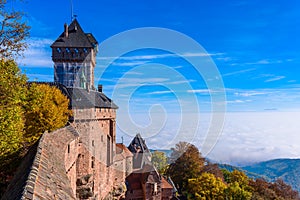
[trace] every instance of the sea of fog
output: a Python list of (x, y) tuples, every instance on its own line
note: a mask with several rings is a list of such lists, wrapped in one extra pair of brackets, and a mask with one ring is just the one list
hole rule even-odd
[(195, 144), (206, 157), (218, 163), (224, 163), (241, 166), (267, 160), (278, 158), (300, 158), (300, 112), (264, 112), (228, 112), (223, 115), (219, 113), (213, 115), (209, 113), (192, 114), (160, 113), (143, 113), (127, 115), (119, 114), (117, 121), (117, 142), (123, 142), (127, 145), (137, 133), (141, 134), (149, 148), (156, 149), (168, 149), (174, 146), (178, 141), (186, 141)]

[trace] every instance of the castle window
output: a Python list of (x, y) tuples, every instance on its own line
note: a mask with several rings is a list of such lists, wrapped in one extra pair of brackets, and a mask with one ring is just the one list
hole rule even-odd
[(58, 48), (56, 49), (58, 53), (61, 53), (61, 50), (62, 49)]
[(94, 140), (92, 140), (92, 146), (94, 146)]
[(70, 153), (70, 144), (68, 144), (67, 151), (68, 149), (68, 153)]
[(95, 157), (92, 157), (91, 166), (91, 168), (94, 168)]
[(83, 48), (84, 53), (87, 53), (87, 49), (85, 48)]
[(69, 53), (70, 53), (70, 49), (68, 48), (66, 48), (66, 52)]
[(74, 48), (75, 53), (77, 54), (79, 52), (77, 48)]

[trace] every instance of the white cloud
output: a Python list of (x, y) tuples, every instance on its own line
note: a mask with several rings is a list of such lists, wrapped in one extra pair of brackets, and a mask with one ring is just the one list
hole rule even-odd
[(200, 57), (219, 56), (224, 54), (222, 53), (209, 53), (191, 52), (187, 52), (185, 53), (179, 54), (165, 53), (159, 54), (141, 55), (128, 56), (114, 57), (97, 57), (97, 59), (102, 60), (115, 60), (115, 59), (127, 61), (142, 60), (150, 60), (163, 58), (180, 57)]
[(133, 61), (131, 62), (114, 62), (111, 64), (117, 66), (130, 67), (139, 65), (143, 65), (149, 62), (145, 61)]
[(21, 66), (38, 67), (53, 67), (53, 63), (51, 59), (51, 50), (50, 46), (52, 43), (54, 41), (46, 38), (32, 38), (27, 41), (28, 45), (29, 44), (28, 48), (24, 53), (24, 58), (20, 58), (17, 63)]
[(197, 93), (204, 94), (208, 94), (212, 91), (208, 89), (195, 89), (193, 90), (187, 90), (188, 93)]
[(226, 102), (228, 103), (244, 103), (248, 101), (245, 101), (237, 99), (238, 100), (228, 101)]
[(272, 78), (270, 78), (264, 81), (265, 82), (271, 82), (280, 80), (286, 78), (285, 76), (276, 76)]
[(148, 93), (149, 94), (165, 94), (174, 93), (171, 91), (155, 91)]
[(256, 68), (251, 68), (249, 69), (241, 70), (232, 72), (226, 73), (221, 76), (225, 77), (235, 75), (237, 75), (248, 72), (256, 70)]
[(246, 112), (244, 113), (227, 113), (226, 120), (222, 135), (217, 144), (209, 156), (214, 160), (221, 162), (241, 165), (278, 158), (291, 158), (300, 157), (300, 145), (298, 142), (300, 138), (298, 133), (300, 129), (300, 125), (297, 120), (300, 116), (300, 112)]
[(264, 92), (254, 91), (249, 91), (247, 92), (235, 92), (234, 95), (236, 96), (249, 97), (253, 96), (262, 95), (268, 94), (268, 92)]
[[(244, 165), (256, 162), (279, 158), (300, 158), (300, 146), (299, 142), (300, 138), (299, 132), (300, 128), (299, 120), (300, 116), (300, 112), (245, 112), (241, 113), (227, 113), (223, 129), (217, 143), (207, 157), (218, 162), (239, 165)], [(201, 150), (201, 146), (205, 140), (211, 138), (207, 134), (211, 121), (212, 113), (199, 113), (199, 115), (183, 113), (179, 114), (166, 113), (162, 115), (150, 113), (145, 113), (138, 115), (131, 115), (132, 119), (138, 124), (145, 124), (154, 123), (150, 119), (157, 120), (157, 124), (161, 125), (159, 121), (165, 121), (162, 127), (157, 127), (153, 126), (148, 133), (140, 132), (140, 128), (132, 129), (132, 133), (127, 134), (118, 129), (117, 135), (119, 138), (124, 135), (133, 134), (139, 132), (145, 137), (148, 148), (168, 148), (173, 146), (168, 146), (179, 140), (193, 143)], [(199, 126), (192, 120), (199, 118)], [(193, 126), (198, 126), (197, 131), (193, 132)], [(181, 123), (183, 119), (187, 119), (184, 124)]]

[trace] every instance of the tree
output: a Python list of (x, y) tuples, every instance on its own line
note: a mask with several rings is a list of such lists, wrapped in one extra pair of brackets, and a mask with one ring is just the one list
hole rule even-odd
[(169, 159), (169, 163), (172, 163), (176, 161), (187, 149), (191, 144), (190, 144), (186, 142), (180, 142), (174, 145), (176, 146), (173, 148), (171, 148), (171, 152), (172, 151), (170, 156)]
[(198, 149), (193, 145), (188, 143), (186, 151), (175, 161), (176, 162), (170, 164), (168, 170), (167, 168), (166, 174), (169, 175), (178, 187), (179, 192), (181, 192), (185, 191), (188, 181), (188, 179), (196, 178), (200, 176), (201, 172), (201, 169), (204, 165), (204, 159)]
[(232, 199), (232, 200), (236, 199), (245, 200), (250, 200), (252, 195), (252, 189), (249, 185), (249, 179), (246, 174), (240, 171), (236, 170), (234, 170), (234, 171), (230, 173), (225, 176), (226, 178), (225, 180), (227, 181), (228, 185), (227, 189), (225, 191), (227, 199)]
[(277, 195), (278, 196), (283, 198), (284, 199), (290, 200), (295, 199), (299, 199), (299, 195), (298, 192), (293, 190), (291, 186), (286, 184), (282, 179), (278, 179), (273, 183), (270, 184), (269, 188), (273, 190)]
[(225, 192), (226, 199), (235, 200), (250, 200), (252, 196), (252, 193), (239, 184), (236, 180), (235, 182), (228, 184), (228, 186), (224, 192)]
[(194, 199), (217, 200), (221, 200), (225, 199), (224, 196), (224, 191), (226, 188), (226, 186), (220, 178), (216, 178), (213, 174), (207, 173), (206, 172), (202, 174), (198, 178), (190, 179), (188, 181), (187, 191), (188, 195), (188, 199)]
[(0, 196), (6, 186), (7, 186), (9, 178), (12, 176), (14, 171), (18, 165), (20, 160), (19, 155), (22, 149), (24, 122), (24, 112), (23, 107), (25, 102), (26, 96), (26, 77), (20, 73), (19, 69), (15, 62), (11, 60), (5, 60), (1, 59), (0, 62)]
[(15, 172), (23, 156), (28, 151), (26, 147), (30, 146), (37, 141), (42, 133), (47, 130), (50, 131), (64, 126), (68, 120), (70, 113), (68, 109), (68, 99), (56, 88), (45, 85), (30, 84), (26, 83), (26, 76), (21, 74), (19, 69), (15, 62), (11, 61), (4, 61), (3, 58), (0, 62), (0, 145), (0, 196), (4, 191)]
[(260, 179), (253, 180), (249, 180), (249, 186), (253, 188), (252, 199), (255, 200), (283, 200), (283, 198), (278, 197), (276, 193), (271, 189), (269, 188), (270, 184), (266, 180), (259, 178)]
[(66, 96), (63, 95), (60, 90), (55, 87), (50, 86), (45, 84), (36, 84), (34, 83), (29, 86), (28, 96), (25, 115), (26, 119), (25, 124), (25, 135), (26, 141), (30, 144), (34, 143), (45, 131), (49, 131), (49, 132), (62, 127), (65, 126), (72, 112), (68, 109), (69, 101)]
[(167, 157), (164, 152), (158, 151), (154, 151), (152, 154), (151, 163), (152, 161), (152, 163), (157, 169), (160, 174), (164, 174), (165, 171), (168, 164), (167, 163)]
[(206, 165), (205, 164), (201, 170), (201, 173), (204, 173), (205, 172), (213, 174), (215, 177), (219, 178), (224, 181), (224, 176), (222, 171), (219, 167), (218, 164), (213, 164), (208, 162)]
[(7, 6), (7, 0), (1, 0), (0, 3), (0, 22), (1, 20), (0, 29), (0, 51), (1, 59), (4, 58), (12, 58), (21, 54), (25, 49), (27, 47), (25, 41), (29, 36), (29, 31), (30, 27), (26, 25), (26, 24), (23, 19), (24, 14), (22, 12), (14, 11), (13, 8), (10, 12)]
[(25, 87), (26, 83), (26, 77), (20, 73), (19, 69), (15, 62), (10, 60), (8, 61), (1, 60), (0, 63), (0, 163), (0, 167), (7, 162), (7, 156), (15, 153), (19, 151), (22, 145), (24, 122), (23, 114), (24, 114), (23, 108), (26, 97), (26, 91)]

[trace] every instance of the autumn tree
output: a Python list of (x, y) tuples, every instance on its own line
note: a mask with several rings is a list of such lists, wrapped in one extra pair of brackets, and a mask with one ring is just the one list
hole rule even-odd
[(26, 77), (20, 73), (20, 71), (18, 67), (14, 61), (7, 61), (1, 60), (0, 63), (0, 127), (0, 165), (5, 164), (7, 160), (7, 156), (15, 153), (19, 151), (22, 145), (23, 134), (24, 124), (24, 118), (23, 116), (24, 112), (23, 108), (26, 97)]
[(201, 170), (201, 173), (204, 173), (205, 172), (213, 174), (214, 176), (221, 179), (222, 180), (224, 180), (224, 176), (222, 171), (219, 167), (218, 164), (209, 163), (209, 161), (206, 165), (205, 164)]
[(25, 134), (26, 142), (29, 142), (31, 144), (37, 140), (45, 131), (49, 131), (49, 132), (62, 127), (65, 126), (71, 114), (71, 112), (68, 108), (69, 101), (67, 97), (62, 94), (60, 90), (55, 87), (50, 86), (45, 84), (36, 84), (34, 83), (30, 85), (28, 92), (28, 97), (26, 106), (25, 119), (26, 117), (25, 126)]
[(26, 148), (37, 141), (42, 133), (47, 130), (50, 131), (64, 126), (68, 120), (70, 113), (68, 109), (68, 99), (56, 88), (51, 87), (47, 85), (28, 84), (26, 76), (21, 74), (19, 69), (15, 62), (11, 60), (0, 59), (0, 196), (8, 185), (10, 180), (14, 174), (22, 158), (28, 148)]
[(21, 12), (13, 10), (15, 9), (8, 8), (7, 1), (8, 0), (0, 0), (0, 53), (1, 59), (6, 58), (14, 58), (14, 57), (19, 55), (24, 51), (27, 46), (25, 42), (25, 41), (29, 36), (29, 31), (30, 27), (25, 23), (23, 18), (24, 14)]
[(182, 142), (182, 141), (178, 143), (176, 143), (174, 149), (172, 146), (171, 150), (171, 154), (169, 158), (169, 161), (167, 162), (171, 163), (175, 162), (187, 149), (191, 144), (187, 142)]
[[(183, 192), (186, 188), (188, 181), (188, 179), (199, 177), (201, 173), (201, 169), (204, 165), (204, 161), (205, 161), (198, 149), (194, 145), (186, 143), (188, 144), (186, 150), (178, 157), (176, 161), (170, 164), (166, 172), (167, 175), (169, 175), (178, 187), (179, 192)], [(174, 148), (172, 154), (174, 155)]]
[(285, 200), (282, 198), (277, 196), (277, 194), (273, 190), (269, 188), (270, 184), (270, 183), (263, 179), (259, 178), (255, 180), (249, 180), (249, 187), (250, 185), (253, 189), (252, 198), (254, 200), (275, 200), (273, 199), (280, 200)]
[(7, 184), (8, 177), (10, 177), (19, 163), (19, 155), (22, 148), (23, 137), (24, 129), (24, 112), (23, 107), (25, 102), (26, 96), (26, 77), (20, 73), (19, 69), (15, 62), (11, 60), (5, 60), (1, 59), (0, 62), (0, 196)]
[(291, 186), (285, 183), (282, 179), (279, 179), (274, 182), (275, 183), (270, 183), (270, 184), (269, 188), (273, 190), (276, 194), (276, 195), (285, 199), (288, 200), (300, 199), (299, 196), (298, 192), (293, 190)]
[(188, 195), (188, 199), (196, 199), (203, 200), (201, 199), (210, 200), (221, 200), (225, 199), (224, 192), (226, 188), (226, 184), (219, 178), (217, 178), (212, 174), (206, 172), (201, 174), (198, 178), (189, 179), (188, 182), (187, 191)]
[(250, 200), (252, 196), (252, 189), (249, 185), (249, 179), (246, 174), (240, 171), (236, 170), (234, 170), (234, 171), (225, 176), (227, 181), (228, 185), (225, 191), (226, 197), (228, 199), (232, 199), (232, 200), (236, 199), (245, 200)]
[(156, 168), (160, 174), (164, 174), (167, 167), (168, 166), (167, 161), (167, 157), (164, 152), (158, 151), (154, 151), (152, 154), (152, 156), (151, 161)]

